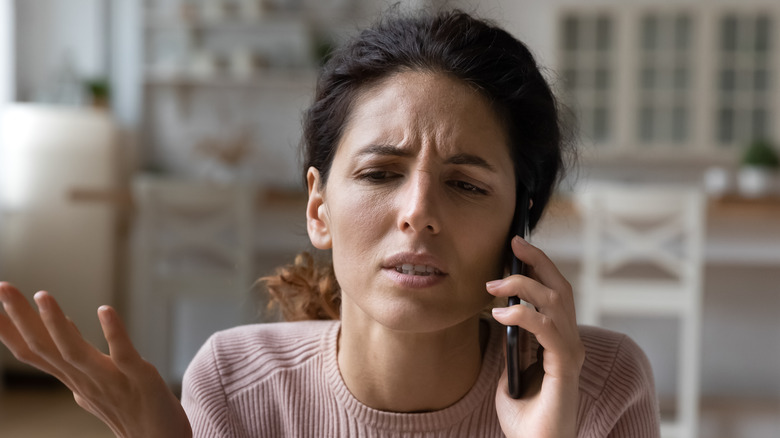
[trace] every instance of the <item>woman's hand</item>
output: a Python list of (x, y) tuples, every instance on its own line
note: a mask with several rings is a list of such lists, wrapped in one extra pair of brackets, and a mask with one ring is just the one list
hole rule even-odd
[(107, 424), (118, 437), (192, 437), (191, 428), (182, 406), (154, 367), (143, 359), (134, 348), (116, 311), (108, 306), (99, 307), (98, 315), (111, 355), (104, 354), (85, 341), (71, 320), (66, 317), (53, 297), (45, 292), (36, 292), (35, 299), (39, 312), (34, 309), (17, 289), (8, 283), (0, 282), (0, 299), (7, 314), (0, 313), (0, 341), (8, 347), (16, 358), (58, 378), (72, 391), (78, 404)]
[(579, 377), (586, 352), (580, 338), (575, 313), (572, 287), (544, 253), (517, 236), (511, 243), (513, 253), (529, 267), (529, 277), (515, 275), (486, 284), (488, 292), (499, 297), (517, 296), (533, 305), (536, 309), (521, 305), (493, 309), (493, 316), (499, 322), (506, 325), (516, 325), (535, 335), (541, 347), (537, 362), (524, 372), (522, 379), (524, 395), (518, 400), (510, 398), (507, 387), (507, 374), (505, 370), (500, 381), (496, 397), (496, 409), (503, 431), (507, 437), (576, 437), (576, 422), (579, 399)]

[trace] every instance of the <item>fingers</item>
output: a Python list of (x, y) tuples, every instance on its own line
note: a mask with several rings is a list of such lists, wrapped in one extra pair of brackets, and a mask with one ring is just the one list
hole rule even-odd
[(507, 325), (516, 325), (532, 333), (543, 348), (542, 354), (544, 358), (543, 364), (545, 373), (552, 377), (576, 380), (585, 358), (585, 350), (580, 339), (578, 327), (572, 322), (565, 319), (555, 319), (532, 308), (521, 305), (493, 308), (493, 317), (500, 323)]
[(127, 332), (125, 327), (115, 309), (109, 306), (101, 306), (98, 310), (98, 315), (105, 338), (108, 343), (111, 358), (119, 369), (126, 373), (131, 373), (135, 372), (139, 369), (138, 364), (144, 361), (133, 345)]
[(22, 295), (15, 288), (9, 287), (4, 287), (3, 292), (2, 299), (5, 310), (26, 344), (32, 352), (53, 364), (61, 362), (61, 358), (54, 342), (48, 332), (39, 315)]
[(571, 290), (571, 286), (555, 265), (545, 253), (522, 238), (517, 236), (511, 240), (511, 246), (514, 254), (527, 265), (532, 268), (532, 277), (551, 288), (558, 290)]
[[(576, 317), (574, 313), (573, 300), (570, 296), (572, 291), (566, 290), (562, 292), (548, 287), (533, 279), (528, 277), (516, 275), (500, 280), (489, 282), (486, 287), (488, 292), (496, 296), (505, 297), (516, 296), (532, 305), (532, 307), (520, 306), (507, 307), (513, 311), (503, 314), (501, 308), (494, 309), (499, 315), (493, 314), (499, 322), (509, 325), (519, 325), (537, 335), (548, 326), (554, 323), (558, 329), (568, 331), (576, 329)], [(522, 323), (517, 318), (523, 318)]]
[(72, 383), (65, 372), (51, 358), (54, 354), (56, 347), (46, 331), (39, 317), (19, 291), (8, 283), (2, 282), (0, 286), (0, 300), (7, 315), (0, 314), (0, 339), (9, 349), (17, 359), (56, 377), (70, 388)]
[(568, 296), (571, 292), (567, 290), (561, 291), (553, 289), (529, 277), (517, 275), (498, 280), (493, 281), (486, 283), (486, 288), (489, 293), (498, 297), (507, 297), (516, 296), (528, 302), (541, 311), (549, 310), (554, 311), (560, 310), (567, 312), (571, 310), (573, 304)]
[(0, 340), (11, 349), (15, 356), (58, 378), (70, 388), (77, 403), (106, 423), (117, 436), (192, 436), (189, 424), (179, 401), (170, 391), (166, 383), (152, 365), (140, 358), (131, 343), (123, 324), (114, 310), (106, 306), (99, 308), (98, 315), (112, 356), (103, 354), (85, 341), (71, 320), (66, 317), (54, 298), (44, 291), (34, 295), (39, 311), (35, 310), (20, 292), (7, 283), (0, 283), (0, 300), (6, 313), (0, 312)]
[(75, 367), (87, 375), (91, 375), (104, 369), (105, 356), (90, 344), (85, 341), (71, 320), (67, 318), (54, 298), (46, 292), (42, 291), (35, 294), (34, 299), (39, 309), (41, 319), (58, 350), (59, 354), (65, 362)]
[(69, 386), (73, 379), (82, 381), (84, 377), (101, 375), (114, 369), (109, 362), (114, 361), (117, 368), (122, 372), (145, 370), (139, 363), (145, 364), (133, 346), (122, 322), (115, 310), (107, 306), (103, 306), (97, 311), (104, 334), (108, 342), (111, 356), (106, 356), (86, 341), (72, 321), (67, 318), (55, 299), (45, 291), (37, 292), (34, 297), (39, 313), (34, 309), (19, 291), (8, 283), (0, 283), (0, 297), (8, 315), (0, 315), (0, 338), (14, 353), (19, 359), (57, 377)]
[(516, 275), (499, 280), (488, 282), (486, 286), (489, 293), (501, 297), (517, 296), (532, 304), (540, 310), (561, 308), (570, 313), (571, 318), (575, 318), (574, 299), (571, 285), (560, 272), (552, 261), (540, 250), (519, 237), (512, 239), (512, 248), (516, 256), (532, 268), (529, 277)]
[[(14, 355), (20, 361), (35, 366), (49, 373), (49, 370), (42, 369), (48, 364), (32, 352), (27, 345), (22, 336), (18, 331), (12, 321), (7, 315), (0, 313), (0, 340)], [(41, 362), (39, 365), (36, 361)]]
[(508, 307), (498, 307), (493, 309), (492, 313), (494, 318), (499, 322), (506, 325), (517, 325), (535, 335), (540, 344), (546, 349), (553, 350), (563, 350), (567, 348), (567, 340), (571, 331), (568, 327), (568, 324), (561, 324), (549, 316), (532, 308), (520, 305)]
[(512, 248), (515, 255), (531, 267), (529, 276), (515, 275), (499, 280), (488, 282), (486, 286), (488, 292), (495, 296), (504, 297), (516, 296), (530, 303), (533, 307), (518, 305), (493, 309), (493, 316), (499, 322), (506, 325), (516, 325), (534, 334), (539, 342), (544, 348), (545, 359), (544, 364), (545, 372), (560, 377), (578, 375), (584, 355), (584, 350), (579, 335), (574, 306), (574, 299), (571, 286), (554, 264), (542, 251), (518, 237), (512, 240)]

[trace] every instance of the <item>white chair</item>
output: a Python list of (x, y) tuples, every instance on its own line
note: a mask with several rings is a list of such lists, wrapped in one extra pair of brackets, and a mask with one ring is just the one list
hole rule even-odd
[(649, 317), (678, 318), (679, 332), (676, 371), (676, 414), (671, 422), (662, 418), (662, 437), (692, 438), (697, 436), (699, 409), (702, 282), (703, 261), (702, 256), (705, 225), (705, 197), (693, 187), (595, 184), (574, 195), (584, 222), (584, 245), (580, 296), (578, 304), (578, 318), (583, 324), (601, 325), (605, 316)]
[(158, 368), (171, 386), (180, 384), (186, 366), (208, 336), (215, 331), (249, 321), (256, 310), (250, 294), (254, 280), (252, 275), (254, 190), (250, 186), (141, 177), (136, 180), (133, 188), (137, 211), (134, 241), (133, 282), (131, 309), (133, 332), (140, 351)]

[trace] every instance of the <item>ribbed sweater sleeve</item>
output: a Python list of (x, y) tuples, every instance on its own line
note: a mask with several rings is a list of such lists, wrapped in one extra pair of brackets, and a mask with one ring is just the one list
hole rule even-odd
[(580, 419), (579, 437), (656, 438), (660, 436), (660, 415), (655, 392), (654, 380), (650, 363), (643, 351), (633, 340), (626, 336), (591, 327), (582, 327), (581, 330), (589, 357), (583, 367), (581, 383)]
[(199, 438), (235, 437), (239, 436), (230, 426), (227, 398), (221, 380), (214, 353), (214, 335), (201, 348), (190, 364), (184, 376), (182, 394), (182, 404), (187, 414), (193, 429), (193, 436)]

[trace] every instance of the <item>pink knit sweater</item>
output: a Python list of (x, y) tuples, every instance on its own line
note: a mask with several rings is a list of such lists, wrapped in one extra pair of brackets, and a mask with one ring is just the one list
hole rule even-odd
[[(435, 412), (407, 414), (379, 411), (366, 406), (352, 396), (343, 382), (338, 369), (336, 350), (340, 324), (336, 321), (310, 321), (242, 326), (215, 334), (200, 350), (185, 374), (182, 402), (192, 424), (195, 437), (390, 437), (398, 436), (422, 437), (504, 437), (496, 417), (494, 400), (498, 380), (503, 368), (503, 329), (495, 324), (491, 325), (491, 335), (477, 382), (463, 398), (448, 408)], [(659, 436), (659, 417), (650, 365), (640, 348), (625, 335), (591, 327), (581, 327), (581, 335), (586, 348), (586, 358), (580, 378), (580, 399), (577, 423), (580, 437), (625, 437), (638, 438)]]

